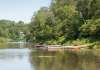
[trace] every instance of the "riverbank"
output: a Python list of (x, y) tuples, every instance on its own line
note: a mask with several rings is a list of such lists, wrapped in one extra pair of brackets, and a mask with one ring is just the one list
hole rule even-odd
[[(77, 40), (73, 40), (63, 41), (65, 42), (61, 41), (59, 42), (58, 40), (54, 41), (56, 40), (50, 40), (45, 42), (41, 42), (44, 44), (49, 45), (56, 45), (69, 46), (82, 46), (82, 45), (86, 47), (84, 48), (93, 49), (99, 49), (100, 47), (100, 40), (88, 39), (75, 39)], [(35, 42), (34, 45), (36, 44)]]
[(89, 39), (78, 39), (76, 40), (72, 40), (68, 41), (65, 43), (63, 44), (66, 45), (76, 45), (74, 46), (83, 45), (88, 45), (86, 47), (89, 49), (99, 49), (100, 47), (100, 40), (95, 40), (91, 39), (93, 40)]

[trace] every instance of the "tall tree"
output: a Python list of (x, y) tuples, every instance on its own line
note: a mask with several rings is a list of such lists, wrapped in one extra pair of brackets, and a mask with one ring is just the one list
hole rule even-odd
[(39, 41), (41, 41), (48, 40), (52, 38), (53, 34), (52, 31), (53, 33), (52, 29), (53, 31), (53, 27), (52, 20), (53, 22), (52, 17), (52, 13), (48, 8), (44, 7), (40, 9), (35, 15), (35, 17), (33, 16), (31, 23), (32, 28), (31, 31), (32, 34), (31, 34), (34, 38), (35, 39)]
[(55, 17), (56, 25), (58, 32), (56, 33), (63, 35), (65, 35), (66, 38), (75, 38), (78, 34), (78, 29), (81, 24), (82, 23), (78, 23), (80, 22), (79, 17), (80, 19), (79, 13), (76, 9), (76, 1), (74, 0), (53, 0), (52, 3), (51, 8), (53, 12)]
[(83, 18), (86, 20), (93, 18), (99, 18), (100, 16), (100, 0), (78, 0), (77, 3), (77, 7), (78, 11), (82, 13)]

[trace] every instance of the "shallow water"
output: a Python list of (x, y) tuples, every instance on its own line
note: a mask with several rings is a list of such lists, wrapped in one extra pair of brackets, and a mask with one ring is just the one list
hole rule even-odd
[[(21, 48), (25, 46), (24, 45), (20, 48), (18, 48), (19, 44), (18, 46), (17, 44), (17, 48), (0, 49), (0, 70), (100, 70), (100, 58), (99, 51), (83, 51), (77, 52), (67, 51), (63, 52), (65, 51), (55, 52), (43, 51), (31, 49), (25, 48)], [(14, 45), (10, 46), (13, 47), (14, 47)]]

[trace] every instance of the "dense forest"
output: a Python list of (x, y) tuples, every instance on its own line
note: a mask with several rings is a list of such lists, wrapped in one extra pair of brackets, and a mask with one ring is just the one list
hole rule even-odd
[[(0, 41), (4, 41), (5, 39), (11, 41), (18, 41), (27, 39), (25, 38), (27, 35), (29, 31), (28, 30), (28, 25), (30, 24), (26, 24), (22, 21), (17, 22), (8, 20), (0, 20)], [(22, 38), (22, 36), (23, 36), (23, 37)]]
[[(43, 7), (37, 12), (33, 16), (31, 20), (30, 29), (30, 35), (28, 37), (31, 41), (35, 43), (42, 42), (46, 44), (57, 44), (74, 45), (91, 44), (95, 46), (95, 47), (99, 47), (100, 46), (99, 42), (100, 44), (100, 0), (52, 0), (51, 5), (48, 7)], [(91, 46), (90, 48), (92, 48)]]

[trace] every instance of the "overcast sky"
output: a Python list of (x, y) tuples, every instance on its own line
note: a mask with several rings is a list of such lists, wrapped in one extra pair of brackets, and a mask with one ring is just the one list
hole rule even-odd
[(21, 20), (27, 22), (29, 22), (31, 18), (35, 11), (39, 10), (40, 7), (48, 6), (47, 7), (50, 5), (50, 1), (52, 0), (0, 0), (0, 19), (5, 19), (17, 21)]

